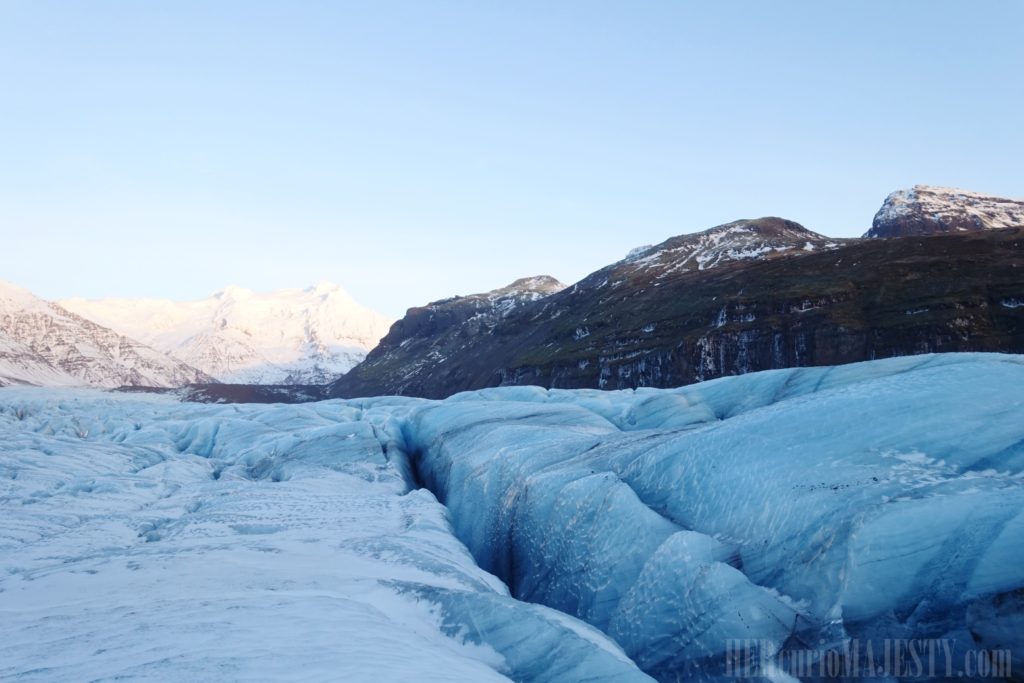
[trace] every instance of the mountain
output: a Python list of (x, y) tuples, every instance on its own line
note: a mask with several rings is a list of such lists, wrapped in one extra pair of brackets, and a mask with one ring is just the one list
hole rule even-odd
[(64, 300), (60, 304), (80, 315), (144, 342), (224, 382), (248, 384), (322, 384), (335, 379), (357, 364), (386, 332), (390, 321), (380, 314), (358, 304), (339, 286), (328, 282), (304, 289), (287, 289), (261, 294), (236, 286), (229, 287), (205, 299), (185, 302), (151, 299)]
[(1024, 226), (1024, 200), (1010, 199), (957, 189), (917, 185), (910, 189), (894, 192), (888, 196), (874, 218), (871, 229), (865, 234), (865, 238), (893, 237), (982, 230)]
[(593, 280), (607, 279), (612, 285), (646, 272), (652, 273), (658, 278), (695, 270), (707, 270), (735, 261), (772, 259), (788, 254), (835, 248), (842, 240), (831, 239), (807, 229), (795, 222), (775, 217), (766, 217), (754, 220), (741, 220), (715, 227), (701, 232), (673, 237), (655, 246), (640, 247), (631, 251), (625, 259), (592, 275)]
[(50, 386), (88, 385), (101, 387), (138, 386), (173, 387), (195, 382), (212, 382), (212, 378), (187, 364), (168, 357), (163, 353), (83, 318), (54, 303), (40, 299), (21, 287), (0, 280), (0, 385), (23, 384)]
[(346, 395), (367, 395), (374, 387), (387, 388), (383, 393), (425, 395), (434, 379), (437, 365), (450, 356), (456, 355), (490, 337), (503, 321), (521, 309), (564, 289), (565, 285), (553, 277), (541, 275), (517, 280), (507, 286), (484, 293), (452, 297), (408, 310), (405, 317), (395, 323), (366, 360), (347, 374)]
[(476, 311), (493, 325), (477, 326), (463, 316), (412, 308), (362, 364), (332, 385), (328, 394), (339, 397), (398, 394), (439, 398), (456, 392), (494, 386), (535, 384), (546, 387), (619, 389), (644, 386), (667, 387), (765, 369), (845, 363), (884, 357), (948, 351), (1024, 351), (1024, 227), (875, 240), (831, 240), (780, 218), (737, 222), (642, 249), (563, 290), (517, 306), (505, 315)]
[[(534, 335), (523, 343), (538, 344), (537, 354), (556, 353), (560, 342), (539, 338), (541, 330), (580, 318), (570, 333), (573, 344), (590, 335), (590, 328), (580, 311), (603, 310), (611, 316), (618, 315), (609, 303), (625, 292), (635, 292), (639, 287), (656, 288), (680, 278), (700, 277), (720, 269), (837, 249), (843, 242), (808, 230), (797, 223), (773, 217), (752, 220), (740, 220), (696, 233), (673, 237), (658, 245), (636, 248), (621, 261), (596, 271), (568, 290), (557, 280), (544, 276), (519, 280), (507, 287), (483, 294), (447, 299), (409, 310), (364, 362), (332, 386), (328, 393), (345, 397), (392, 393), (440, 398), (456, 391), (499, 383), (522, 383), (513, 376), (522, 369), (500, 364), (495, 353), (514, 337)], [(586, 308), (578, 308), (578, 302), (587, 298)], [(525, 353), (530, 349), (520, 346), (515, 353)]]

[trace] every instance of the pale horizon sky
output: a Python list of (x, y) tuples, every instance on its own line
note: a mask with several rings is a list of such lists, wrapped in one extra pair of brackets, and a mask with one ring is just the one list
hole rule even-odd
[(887, 193), (919, 183), (958, 187), (1010, 197), (1024, 196), (1024, 40), (1024, 3), (1013, 0), (865, 2), (348, 2), (230, 0), (173, 2), (0, 0), (0, 230), (4, 236), (0, 276), (43, 296), (201, 298), (232, 284), (262, 291), (336, 281), (362, 303), (393, 317), (430, 300), (491, 289), (523, 276), (547, 273), (569, 283), (643, 245), (741, 218), (780, 215), (832, 237), (861, 235)]

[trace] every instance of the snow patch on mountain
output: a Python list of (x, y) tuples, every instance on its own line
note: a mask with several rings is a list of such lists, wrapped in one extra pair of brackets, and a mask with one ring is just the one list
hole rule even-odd
[(359, 363), (386, 333), (391, 323), (386, 317), (359, 304), (338, 285), (324, 282), (305, 289), (286, 289), (261, 294), (238, 286), (230, 286), (205, 299), (184, 302), (156, 299), (69, 299), (61, 302), (67, 309), (145, 342), (226, 382), (258, 384), (321, 384), (335, 379)]
[(839, 242), (809, 230), (794, 222), (776, 218), (763, 218), (751, 220), (739, 220), (696, 233), (676, 236), (658, 245), (638, 247), (630, 251), (624, 259), (614, 266), (618, 274), (656, 271), (660, 276), (696, 270), (708, 270), (731, 262), (775, 257), (784, 254), (836, 248)]
[(1024, 225), (1024, 200), (1004, 198), (961, 189), (919, 185), (909, 189), (899, 190), (890, 194), (874, 217), (872, 227), (864, 236), (870, 238), (1007, 228)]
[(487, 300), (502, 316), (506, 316), (522, 304), (539, 300), (565, 289), (566, 285), (551, 276), (542, 275), (518, 279), (506, 287), (490, 291), (479, 296)]

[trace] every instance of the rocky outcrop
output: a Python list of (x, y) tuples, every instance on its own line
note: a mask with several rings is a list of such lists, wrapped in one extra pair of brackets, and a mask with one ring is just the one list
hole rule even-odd
[(636, 248), (621, 261), (598, 271), (584, 281), (599, 284), (604, 277), (613, 285), (626, 277), (631, 277), (650, 270), (659, 277), (667, 277), (675, 273), (708, 270), (737, 261), (762, 261), (796, 253), (833, 249), (844, 241), (830, 238), (812, 231), (795, 222), (775, 217), (765, 217), (760, 219), (735, 221), (700, 232), (673, 237), (658, 245)]
[(386, 394), (429, 396), (447, 395), (445, 386), (438, 385), (434, 391), (436, 374), (450, 357), (462, 358), (464, 353), (485, 343), (510, 318), (517, 318), (520, 311), (533, 307), (566, 286), (551, 276), (541, 275), (517, 280), (509, 285), (489, 292), (449, 298), (409, 309), (405, 317), (395, 323), (366, 360), (332, 385), (328, 391), (331, 396), (356, 396)]
[(865, 238), (894, 237), (985, 230), (1024, 226), (1024, 201), (993, 196), (957, 189), (917, 185), (908, 190), (900, 190), (889, 195), (875, 216), (870, 230), (865, 234)]

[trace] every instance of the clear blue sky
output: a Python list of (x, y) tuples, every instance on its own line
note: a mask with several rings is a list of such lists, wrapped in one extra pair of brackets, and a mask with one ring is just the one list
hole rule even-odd
[(520, 276), (549, 273), (569, 283), (640, 245), (744, 217), (780, 214), (833, 237), (861, 234), (887, 192), (918, 183), (949, 185), (1012, 196), (1024, 194), (1024, 1), (748, 2), (360, 2), (177, 0), (172, 2), (0, 0), (0, 276), (47, 296), (152, 296), (196, 299), (232, 283), (262, 290), (336, 280), (361, 301), (394, 316), (426, 300), (498, 287)]

